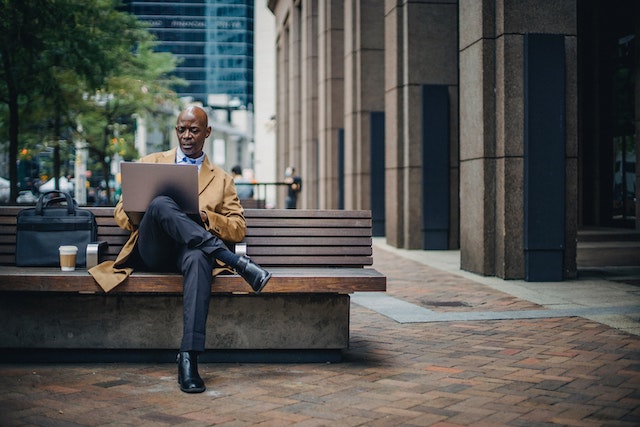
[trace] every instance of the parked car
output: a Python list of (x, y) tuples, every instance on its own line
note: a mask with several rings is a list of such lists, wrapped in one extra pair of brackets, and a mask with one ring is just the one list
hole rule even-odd
[(24, 190), (19, 192), (17, 197), (16, 199), (16, 203), (20, 204), (24, 204), (35, 205), (38, 200), (38, 197), (28, 190)]

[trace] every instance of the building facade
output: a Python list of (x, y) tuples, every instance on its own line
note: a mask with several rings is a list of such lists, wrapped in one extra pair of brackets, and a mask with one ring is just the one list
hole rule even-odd
[(640, 228), (637, 199), (639, 178), (636, 166), (640, 119), (640, 48), (640, 5), (632, 0), (440, 0), (268, 0), (276, 22), (277, 106), (277, 161), (279, 170), (294, 163), (307, 184), (301, 196), (303, 208), (372, 209), (374, 232), (395, 247), (411, 249), (460, 249), (462, 268), (483, 275), (535, 281), (559, 280), (576, 276), (576, 240), (579, 227), (589, 225)]

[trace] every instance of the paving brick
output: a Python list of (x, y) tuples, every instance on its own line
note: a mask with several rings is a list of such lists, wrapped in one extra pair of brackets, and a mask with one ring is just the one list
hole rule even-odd
[[(640, 338), (581, 317), (401, 324), (371, 310), (352, 303), (350, 348), (345, 352), (342, 364), (201, 364), (201, 372), (208, 386), (206, 393), (188, 396), (178, 389), (175, 364), (0, 364), (0, 403), (1, 425), (74, 426), (170, 425), (193, 426), (219, 425), (230, 426), (262, 425), (267, 426), (385, 426), (394, 425), (429, 426), (530, 426), (565, 425), (569, 426), (640, 425)], [(538, 305), (495, 290), (474, 280), (431, 268), (402, 257), (374, 249), (375, 268), (388, 275), (389, 295), (438, 312), (500, 311), (541, 309)]]

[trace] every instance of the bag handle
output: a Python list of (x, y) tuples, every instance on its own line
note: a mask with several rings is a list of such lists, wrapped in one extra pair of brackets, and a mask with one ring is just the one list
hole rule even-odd
[(61, 194), (66, 199), (67, 207), (67, 213), (70, 215), (75, 215), (75, 204), (69, 193), (57, 190), (52, 190), (44, 193), (40, 196), (36, 204), (35, 211), (36, 215), (43, 215), (44, 202), (44, 198), (48, 195), (53, 194)]

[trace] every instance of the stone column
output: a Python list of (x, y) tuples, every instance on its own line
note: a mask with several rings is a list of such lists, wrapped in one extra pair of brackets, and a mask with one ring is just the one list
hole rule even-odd
[(401, 248), (405, 247), (404, 234), (404, 216), (400, 208), (404, 206), (403, 175), (403, 164), (405, 148), (403, 142), (405, 137), (404, 120), (404, 96), (403, 83), (404, 65), (401, 53), (404, 45), (403, 10), (399, 5), (397, 1), (385, 0), (385, 136), (386, 152), (385, 167), (386, 223), (385, 234), (387, 243), (393, 246)]
[(344, 126), (343, 102), (344, 96), (344, 29), (343, 0), (327, 0), (319, 2), (318, 19), (318, 144), (319, 207), (325, 209), (335, 209), (339, 207), (339, 187), (340, 183), (339, 158), (339, 135)]
[[(299, 3), (269, 0), (268, 6), (275, 16), (277, 36), (276, 44), (277, 48), (277, 133), (277, 149), (276, 174), (278, 182), (283, 180), (285, 168), (290, 165), (294, 165), (299, 171), (302, 158), (302, 139), (301, 130), (302, 106), (301, 89), (302, 67), (301, 52), (302, 48), (301, 31), (301, 11)], [(278, 187), (277, 207), (284, 208), (286, 192), (286, 187)]]
[(576, 0), (526, 0), (515, 2), (503, 0), (460, 0), (459, 18), (460, 32), (460, 217), (461, 268), (485, 275), (494, 275), (508, 279), (522, 279), (525, 275), (525, 199), (530, 196), (525, 187), (525, 109), (525, 40), (526, 34), (545, 34), (562, 36), (564, 41), (564, 94), (559, 94), (565, 103), (563, 124), (566, 137), (564, 144), (564, 218), (556, 218), (564, 228), (564, 273), (565, 277), (575, 272), (575, 245), (577, 209), (577, 169)]
[[(636, 89), (635, 87), (635, 141), (636, 153), (635, 180), (636, 196), (635, 211), (636, 219), (635, 226), (636, 230), (640, 230), (640, 167), (639, 163), (640, 157), (640, 42), (637, 37), (640, 37), (640, 13), (636, 13), (635, 18), (635, 32), (636, 36), (635, 47), (635, 68), (634, 72)], [(636, 10), (640, 10), (640, 6), (636, 5)]]
[[(350, 0), (345, 2), (345, 79), (344, 98), (345, 130), (344, 134), (345, 156), (345, 209), (371, 209), (371, 161), (370, 144), (371, 146), (370, 123), (371, 112), (384, 111), (384, 94), (382, 90), (384, 84), (384, 0)], [(382, 170), (374, 173), (384, 174)]]
[[(302, 116), (301, 112), (302, 106), (301, 90), (302, 84), (302, 42), (301, 38), (302, 28), (302, 17), (300, 6), (291, 7), (289, 12), (288, 39), (288, 80), (286, 83), (288, 87), (288, 129), (287, 142), (288, 148), (284, 167), (281, 168), (280, 176), (284, 177), (284, 168), (291, 165), (296, 167), (299, 174), (301, 172), (302, 156), (302, 139), (301, 126)], [(299, 208), (304, 199), (298, 201)]]
[(496, 193), (495, 186), (495, 152), (496, 128), (495, 113), (496, 91), (495, 71), (496, 67), (496, 42), (494, 34), (495, 20), (495, 5), (493, 0), (461, 0), (459, 7), (460, 45), (460, 99), (465, 101), (460, 103), (460, 229), (461, 265), (464, 269), (487, 275), (495, 275), (493, 262), (495, 249), (494, 226)]
[(318, 67), (317, 30), (318, 0), (302, 0), (301, 11), (301, 101), (301, 126), (300, 130), (301, 136), (300, 142), (301, 146), (300, 164), (296, 164), (296, 169), (303, 179), (303, 188), (298, 203), (301, 208), (318, 209), (318, 102)]
[[(457, 31), (458, 9), (456, 0), (435, 2), (429, 1), (409, 1), (385, 0), (385, 73), (386, 193), (386, 241), (393, 246), (415, 249), (423, 248), (423, 166), (422, 162), (423, 138), (422, 120), (423, 108), (423, 85), (445, 85), (449, 94), (449, 134), (452, 176), (451, 205), (452, 224), (457, 224), (457, 150), (458, 46)], [(454, 240), (457, 233), (454, 229)]]
[[(278, 22), (276, 28), (278, 31), (276, 43), (276, 82), (277, 86), (276, 91), (277, 100), (276, 111), (276, 181), (283, 179), (283, 173), (288, 163), (289, 151), (288, 137), (289, 131), (289, 116), (290, 112), (289, 97), (289, 59), (289, 31), (282, 21), (283, 15), (281, 9), (276, 9), (274, 13)], [(285, 194), (282, 189), (277, 188), (277, 206), (283, 208), (284, 206)]]

